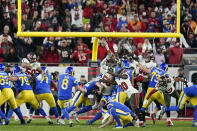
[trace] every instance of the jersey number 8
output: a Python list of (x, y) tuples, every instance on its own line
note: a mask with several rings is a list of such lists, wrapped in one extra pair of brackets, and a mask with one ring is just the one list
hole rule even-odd
[(62, 89), (66, 90), (68, 87), (68, 81), (69, 83), (68, 79), (63, 79), (61, 87), (62, 87)]

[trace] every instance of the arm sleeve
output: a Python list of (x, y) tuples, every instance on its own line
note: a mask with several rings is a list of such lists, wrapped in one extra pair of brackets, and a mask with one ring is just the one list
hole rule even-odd
[(158, 91), (155, 89), (153, 89), (148, 95), (147, 99), (149, 99), (151, 96), (153, 94)]

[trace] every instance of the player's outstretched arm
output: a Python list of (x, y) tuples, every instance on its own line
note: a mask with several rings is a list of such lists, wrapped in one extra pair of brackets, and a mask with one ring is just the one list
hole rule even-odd
[(139, 69), (143, 71), (144, 72), (148, 73), (149, 75), (151, 73), (151, 69), (149, 69), (145, 67), (140, 64), (138, 64)]
[(103, 89), (105, 88), (103, 86), (100, 82), (96, 82), (96, 85), (99, 89), (100, 90), (96, 92), (100, 95), (101, 94)]
[(13, 77), (8, 77), (8, 80), (14, 82), (16, 82), (18, 78), (15, 76), (11, 76)]
[(100, 126), (99, 127), (99, 128), (103, 128), (108, 125), (111, 125), (113, 123), (114, 119), (112, 115), (110, 115), (110, 117), (108, 121), (104, 124)]
[(30, 68), (30, 63), (24, 62), (22, 62), (21, 67), (24, 68)]
[(82, 88), (81, 87), (77, 85), (75, 88), (83, 93), (86, 93), (88, 91), (86, 89)]

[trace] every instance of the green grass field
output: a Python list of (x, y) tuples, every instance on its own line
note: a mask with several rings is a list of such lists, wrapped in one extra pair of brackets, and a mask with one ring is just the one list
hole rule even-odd
[[(57, 125), (55, 122), (55, 120), (53, 120), (54, 124), (49, 126), (45, 119), (34, 119), (31, 124), (24, 125), (20, 125), (20, 122), (18, 121), (11, 120), (10, 124), (8, 125), (4, 125), (0, 126), (0, 131), (67, 131), (65, 130), (74, 131), (101, 131), (118, 130), (122, 130), (127, 131), (125, 130), (146, 131), (168, 131), (166, 130), (175, 131), (197, 131), (197, 127), (191, 127), (192, 123), (192, 121), (173, 121), (174, 125), (173, 127), (167, 127), (166, 125), (166, 121), (156, 121), (158, 122), (154, 125), (152, 125), (152, 121), (147, 121), (147, 126), (143, 128), (129, 127), (122, 129), (114, 129), (114, 126), (109, 126), (105, 128), (101, 129), (98, 129), (99, 124), (100, 126), (101, 121), (97, 121), (96, 123), (92, 125), (88, 125), (86, 124), (86, 120), (81, 120), (79, 124), (76, 123), (75, 122), (73, 127), (69, 127), (68, 124), (64, 125)], [(66, 122), (68, 123), (67, 120)]]

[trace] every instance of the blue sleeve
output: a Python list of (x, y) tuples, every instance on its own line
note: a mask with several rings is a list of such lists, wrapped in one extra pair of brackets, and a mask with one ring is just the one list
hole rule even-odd
[(79, 85), (77, 80), (75, 79), (77, 78), (72, 79), (74, 80), (74, 86), (78, 86)]

